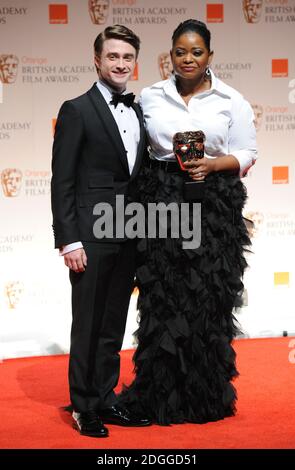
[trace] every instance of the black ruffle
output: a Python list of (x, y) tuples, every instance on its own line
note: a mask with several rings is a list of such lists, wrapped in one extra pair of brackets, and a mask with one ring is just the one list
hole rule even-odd
[[(135, 334), (138, 344), (133, 358), (136, 377), (129, 387), (124, 386), (119, 400), (135, 412), (149, 415), (156, 423), (164, 425), (186, 422), (201, 423), (218, 420), (235, 414), (236, 390), (231, 382), (238, 374), (235, 364), (235, 353), (231, 344), (234, 337), (240, 333), (233, 311), (234, 307), (240, 305), (243, 287), (242, 278), (246, 264), (244, 253), (250, 242), (241, 212), (246, 199), (246, 189), (238, 177), (223, 173), (208, 175), (202, 206), (202, 232), (201, 247), (194, 249), (182, 249), (182, 240), (169, 238), (141, 239), (138, 244), (138, 258), (137, 281), (139, 292), (138, 304), (139, 314), (139, 328)], [(182, 202), (182, 188), (183, 180), (180, 175), (145, 168), (138, 182), (143, 205), (149, 202)]]

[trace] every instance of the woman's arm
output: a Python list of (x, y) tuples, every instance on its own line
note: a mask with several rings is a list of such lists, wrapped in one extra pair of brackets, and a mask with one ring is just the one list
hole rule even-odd
[(246, 175), (248, 170), (255, 162), (257, 157), (256, 144), (256, 133), (254, 123), (254, 113), (249, 103), (238, 93), (232, 100), (231, 120), (228, 131), (228, 155), (218, 156), (213, 159), (205, 158), (185, 163), (190, 175), (194, 180), (199, 181), (204, 179), (210, 172), (229, 171), (238, 174), (242, 177)]
[(204, 180), (209, 173), (223, 171), (230, 171), (237, 174), (240, 172), (240, 164), (238, 160), (235, 156), (231, 155), (227, 155), (211, 159), (205, 157), (201, 159), (188, 161), (184, 163), (187, 168), (190, 175), (192, 179), (196, 181), (200, 181)]

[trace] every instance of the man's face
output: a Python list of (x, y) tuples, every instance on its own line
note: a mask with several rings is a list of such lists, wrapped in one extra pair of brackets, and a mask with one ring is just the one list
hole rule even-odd
[(159, 56), (159, 69), (161, 77), (163, 80), (167, 79), (171, 76), (173, 69), (170, 56), (168, 53), (164, 53)]
[(108, 15), (109, 7), (109, 0), (89, 0), (89, 10), (92, 22), (96, 24), (100, 25), (105, 23)]
[(22, 175), (20, 171), (11, 170), (11, 171), (3, 176), (2, 174), (2, 183), (4, 195), (8, 197), (13, 197), (18, 196), (20, 190), (21, 184)]
[(263, 0), (243, 0), (243, 7), (245, 18), (248, 23), (255, 23), (259, 22), (262, 10), (262, 6)]
[(95, 56), (95, 63), (97, 67), (99, 77), (108, 83), (111, 87), (120, 92), (125, 90), (127, 82), (133, 74), (136, 62), (136, 50), (132, 45), (124, 41), (115, 39), (108, 39), (104, 41), (102, 51), (100, 57)]
[(255, 127), (257, 131), (260, 129), (262, 121), (263, 113), (263, 109), (261, 105), (252, 105), (252, 108), (254, 112), (255, 117), (254, 122)]
[(17, 58), (12, 56), (13, 57), (7, 57), (5, 61), (3, 61), (0, 72), (2, 82), (10, 84), (15, 82), (17, 76), (18, 64), (18, 60)]

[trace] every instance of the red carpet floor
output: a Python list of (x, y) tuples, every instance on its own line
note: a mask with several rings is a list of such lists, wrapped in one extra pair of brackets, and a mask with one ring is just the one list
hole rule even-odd
[[(295, 449), (295, 364), (291, 361), (295, 356), (290, 347), (291, 338), (274, 338), (272, 339), (249, 339), (236, 341), (234, 346), (237, 354), (240, 377), (234, 382), (238, 391), (237, 416), (217, 422), (200, 425), (188, 424), (166, 427), (154, 426), (146, 428), (123, 428), (109, 425), (110, 437), (106, 439), (98, 439), (81, 436), (71, 426), (71, 416), (63, 411), (62, 407), (68, 404), (67, 370), (68, 356), (41, 357), (7, 360), (0, 364), (0, 449), (85, 449), (89, 448), (104, 449), (173, 449), (258, 449)], [(131, 351), (124, 351), (121, 356), (122, 360), (121, 381), (130, 382), (132, 375)]]

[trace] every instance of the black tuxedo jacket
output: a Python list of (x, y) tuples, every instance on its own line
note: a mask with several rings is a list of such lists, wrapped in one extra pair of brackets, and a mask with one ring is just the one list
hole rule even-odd
[(51, 192), (51, 196), (53, 219), (53, 228), (56, 248), (77, 241), (119, 241), (115, 239), (96, 239), (93, 233), (93, 226), (97, 216), (93, 215), (93, 206), (100, 202), (107, 202), (113, 206), (117, 195), (124, 195), (125, 202), (137, 201), (135, 180), (140, 168), (145, 146), (145, 135), (141, 111), (138, 105), (134, 103), (133, 107), (139, 120), (140, 128), (140, 138), (135, 165), (130, 176), (126, 151), (119, 130), (111, 112), (105, 100), (95, 84), (88, 92), (74, 99), (65, 102), (60, 109), (56, 124), (53, 148)]

